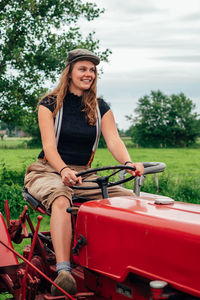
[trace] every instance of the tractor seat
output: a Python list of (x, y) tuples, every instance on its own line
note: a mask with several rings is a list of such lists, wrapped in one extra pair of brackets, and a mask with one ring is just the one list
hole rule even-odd
[[(22, 194), (25, 201), (27, 201), (31, 208), (36, 211), (43, 214), (48, 215), (50, 216), (51, 214), (50, 212), (46, 210), (45, 206), (43, 205), (34, 197), (28, 192), (27, 188), (24, 187), (22, 191)], [(72, 199), (74, 206), (78, 206), (78, 207), (83, 203), (87, 201), (92, 200), (82, 197), (76, 197), (75, 195)]]

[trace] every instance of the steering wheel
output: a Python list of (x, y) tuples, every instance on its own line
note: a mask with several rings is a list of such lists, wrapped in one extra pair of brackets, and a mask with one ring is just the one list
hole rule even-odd
[(122, 184), (131, 180), (135, 178), (135, 184), (134, 191), (136, 195), (140, 195), (140, 186), (142, 185), (142, 181), (144, 181), (144, 177), (148, 174), (152, 174), (162, 172), (164, 171), (166, 167), (165, 163), (159, 162), (143, 162), (144, 168), (144, 174), (140, 177), (136, 177), (131, 175), (127, 178), (123, 177), (123, 175), (120, 177), (123, 178), (114, 182), (109, 182), (109, 179), (113, 176), (120, 172), (121, 173), (126, 172), (127, 169), (135, 171), (135, 168), (128, 166), (123, 165), (109, 166), (102, 167), (91, 169), (84, 171), (78, 173), (77, 176), (81, 176), (106, 170), (118, 170), (107, 176), (102, 176), (93, 180), (84, 180), (84, 182), (91, 182), (96, 183), (96, 185), (91, 187), (92, 186), (72, 186), (73, 189), (86, 190), (97, 189), (101, 189), (102, 191), (103, 198), (107, 198), (108, 196), (107, 187), (116, 186), (114, 185)]
[(129, 181), (133, 179), (135, 177), (130, 174), (131, 175), (127, 178), (124, 178), (120, 180), (118, 180), (114, 182), (110, 182), (111, 177), (115, 175), (121, 171), (122, 170), (131, 170), (135, 171), (135, 168), (130, 166), (118, 165), (114, 166), (107, 166), (96, 168), (90, 169), (80, 172), (76, 174), (77, 177), (89, 174), (95, 173), (100, 171), (111, 170), (116, 170), (109, 175), (107, 176), (101, 176), (95, 179), (91, 180), (86, 180), (88, 179), (83, 180), (83, 182), (89, 182), (96, 183), (96, 185), (94, 186), (75, 186), (77, 185), (72, 186), (73, 189), (84, 190), (101, 189), (102, 191), (103, 198), (108, 198), (107, 186), (108, 187), (109, 187), (121, 184)]

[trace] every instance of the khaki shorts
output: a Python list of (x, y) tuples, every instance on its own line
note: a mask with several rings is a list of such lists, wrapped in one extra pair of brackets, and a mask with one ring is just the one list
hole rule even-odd
[[(25, 186), (30, 194), (43, 204), (47, 210), (50, 210), (53, 202), (56, 198), (60, 196), (64, 196), (68, 198), (72, 202), (72, 196), (82, 197), (93, 200), (102, 199), (102, 194), (100, 189), (86, 190), (74, 190), (69, 187), (64, 185), (62, 182), (61, 176), (52, 168), (48, 162), (44, 164), (42, 159), (38, 159), (38, 161), (34, 163), (29, 166), (25, 175), (25, 181), (24, 179)], [(109, 197), (122, 196), (134, 196), (133, 192), (118, 185), (113, 187), (109, 187), (108, 190)], [(83, 171), (90, 169), (86, 166), (80, 166), (70, 165), (69, 167), (73, 170), (78, 172)], [(98, 177), (95, 173), (82, 176), (83, 180), (87, 178), (89, 180), (94, 179)], [(83, 182), (82, 186), (91, 186), (95, 183), (87, 182)]]

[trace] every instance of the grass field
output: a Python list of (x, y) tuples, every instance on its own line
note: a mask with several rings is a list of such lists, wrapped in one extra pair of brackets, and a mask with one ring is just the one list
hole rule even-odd
[[(129, 148), (129, 152), (131, 156), (133, 161), (145, 162), (150, 161), (158, 161), (166, 163), (167, 167), (167, 171), (173, 176), (200, 176), (200, 153), (199, 149), (189, 149), (185, 148), (175, 149), (159, 149)], [(36, 160), (39, 153), (41, 149), (0, 149), (0, 164), (5, 163), (8, 169), (16, 170), (20, 170), (25, 169), (28, 165)], [(98, 149), (96, 153), (95, 158), (93, 163), (93, 167), (107, 165), (113, 165), (117, 163), (107, 149)]]
[[(188, 196), (184, 201), (192, 201), (197, 198), (198, 203), (200, 203), (200, 153), (199, 149), (189, 149), (185, 148), (175, 149), (160, 149), (128, 148), (133, 161), (142, 162), (164, 162), (167, 166), (164, 174), (159, 174), (159, 178), (161, 178), (166, 186), (168, 180), (168, 186), (167, 188), (163, 186), (162, 192), (175, 196), (175, 199), (180, 200), (182, 196), (181, 193), (181, 188), (183, 191), (183, 195), (186, 187), (191, 190), (190, 192), (191, 196)], [(18, 172), (23, 175), (28, 165), (29, 165), (35, 161), (41, 149), (0, 149), (0, 171), (3, 166), (6, 166), (7, 170)], [(118, 164), (107, 149), (98, 149), (93, 162), (93, 167), (111, 165), (115, 165)], [(145, 190), (148, 182), (149, 182), (148, 192), (155, 192), (155, 190), (151, 190), (150, 186), (151, 184), (153, 175), (148, 175), (143, 190)], [(132, 188), (132, 183), (128, 183), (125, 187)], [(179, 185), (179, 192), (177, 197), (177, 191), (175, 192), (175, 187), (177, 190)]]
[[(186, 174), (192, 176), (193, 174), (200, 175), (200, 151), (197, 149), (187, 149), (183, 148), (177, 149), (151, 149), (129, 148), (129, 152), (133, 161), (145, 162), (150, 161), (148, 162), (153, 162), (157, 161), (160, 162), (164, 162), (167, 166), (167, 170), (172, 175), (178, 175), (185, 176)], [(94, 164), (107, 165), (116, 164), (116, 161), (113, 159), (111, 154), (105, 149), (99, 149), (96, 154)]]
[(23, 148), (27, 148), (27, 142), (32, 138), (28, 137), (24, 137), (22, 138), (16, 137), (10, 137), (6, 138), (2, 139), (4, 140), (0, 140), (0, 149), (6, 149)]
[[(165, 149), (163, 148), (159, 149), (139, 148), (128, 148), (130, 154), (133, 161), (138, 161), (142, 162), (149, 161), (160, 161), (166, 163), (167, 167), (167, 171), (170, 172), (171, 176), (194, 176), (192, 175), (199, 176), (200, 170), (200, 149), (184, 148), (171, 149), (169, 148)], [(17, 170), (22, 170), (22, 168), (26, 168), (29, 164), (35, 161), (41, 149), (27, 149), (27, 143), (30, 138), (16, 138), (5, 138), (4, 140), (0, 140), (0, 164), (5, 163), (8, 169)], [(117, 164), (117, 163), (107, 149), (98, 149), (96, 153), (95, 158), (93, 163), (93, 167), (98, 166)], [(130, 138), (127, 137), (123, 139), (126, 145), (129, 146), (132, 144)]]

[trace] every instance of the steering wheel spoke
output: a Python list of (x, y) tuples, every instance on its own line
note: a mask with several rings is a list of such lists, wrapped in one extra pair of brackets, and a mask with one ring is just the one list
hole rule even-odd
[(122, 170), (131, 170), (135, 171), (135, 168), (134, 168), (130, 166), (118, 165), (116, 166), (108, 166), (91, 169), (85, 170), (87, 171), (79, 172), (77, 175), (77, 177), (95, 173), (108, 170), (116, 170), (116, 171), (106, 176), (100, 176), (95, 179), (87, 180), (89, 179), (84, 180), (83, 178), (83, 183), (89, 182), (97, 184), (93, 186), (80, 185), (76, 186), (77, 185), (72, 186), (73, 189), (84, 190), (101, 189), (103, 197), (103, 198), (107, 198), (108, 196), (107, 187), (118, 185), (131, 180), (135, 177), (131, 175), (127, 178), (126, 178), (112, 182), (109, 181), (111, 177), (115, 175), (121, 171)]
[(115, 175), (121, 171), (121, 169), (118, 170), (114, 172), (108, 176), (107, 177), (109, 178)]

